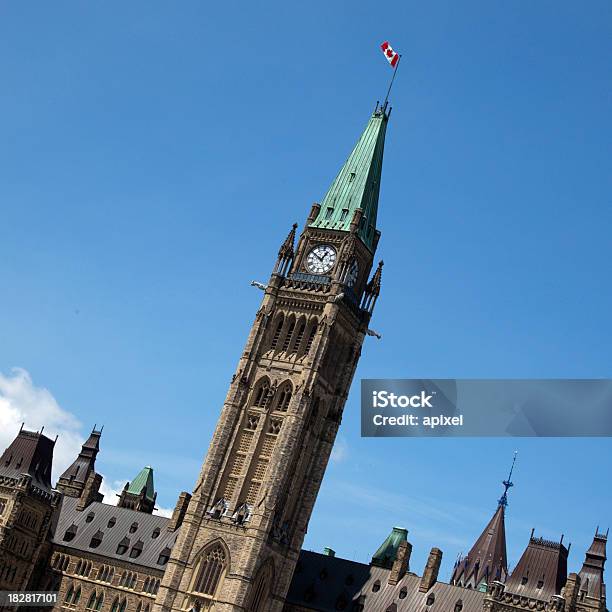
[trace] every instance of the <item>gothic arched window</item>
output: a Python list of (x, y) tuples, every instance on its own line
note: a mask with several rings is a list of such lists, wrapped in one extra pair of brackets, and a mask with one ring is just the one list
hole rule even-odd
[(305, 317), (302, 317), (297, 325), (297, 329), (294, 335), (294, 338), (291, 345), (291, 353), (295, 353), (299, 351), (305, 332), (306, 328), (306, 321)]
[(283, 353), (288, 350), (293, 333), (295, 328), (296, 322), (294, 317), (290, 317), (288, 320), (288, 325), (283, 342), (281, 349)]
[(277, 347), (283, 327), (284, 321), (284, 317), (282, 314), (277, 317), (276, 322), (274, 329), (274, 333), (271, 340), (270, 348), (273, 350)]
[(274, 571), (272, 561), (269, 561), (260, 569), (253, 587), (251, 602), (249, 608), (248, 607), (249, 612), (266, 612), (270, 590), (273, 578)]
[(252, 405), (256, 407), (265, 408), (269, 399), (270, 393), (270, 385), (268, 379), (262, 379), (257, 385), (254, 391), (253, 396)]
[(308, 333), (308, 338), (304, 352), (306, 355), (310, 352), (312, 345), (318, 329), (318, 322), (316, 318), (310, 323), (310, 329)]
[(287, 411), (292, 395), (292, 388), (291, 383), (286, 383), (281, 387), (277, 393), (278, 398), (276, 402), (275, 409), (279, 411)]
[(216, 592), (218, 587), (227, 567), (227, 559), (224, 548), (220, 545), (218, 545), (203, 554), (199, 562), (196, 577), (193, 588), (195, 592), (213, 596)]

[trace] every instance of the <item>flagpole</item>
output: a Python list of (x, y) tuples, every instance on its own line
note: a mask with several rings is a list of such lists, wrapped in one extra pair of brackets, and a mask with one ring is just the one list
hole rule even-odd
[(398, 53), (398, 61), (395, 67), (394, 68), (393, 75), (389, 85), (387, 93), (384, 101), (383, 108), (387, 109), (386, 108), (391, 89), (401, 60), (402, 55)]

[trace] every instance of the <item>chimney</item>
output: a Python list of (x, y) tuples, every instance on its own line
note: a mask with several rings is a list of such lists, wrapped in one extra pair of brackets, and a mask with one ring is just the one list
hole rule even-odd
[(442, 559), (442, 551), (434, 546), (430, 552), (419, 588), (419, 592), (427, 592), (436, 583)]
[(191, 499), (191, 495), (187, 492), (181, 492), (179, 496), (172, 515), (172, 516), (166, 528), (170, 531), (176, 531), (181, 525), (184, 519), (189, 503)]
[(399, 545), (396, 556), (391, 569), (388, 580), (388, 584), (393, 585), (397, 585), (400, 580), (404, 577), (409, 568), (409, 562), (412, 550), (412, 545), (406, 541), (402, 541)]
[(566, 605), (569, 610), (573, 610), (577, 601), (581, 580), (579, 576), (575, 573), (571, 573), (568, 577), (565, 585), (562, 591), (561, 596), (565, 599)]
[(88, 477), (85, 483), (76, 506), (76, 511), (82, 511), (86, 508), (93, 502), (101, 502), (104, 496), (99, 491), (102, 481), (102, 476), (97, 473), (91, 472)]

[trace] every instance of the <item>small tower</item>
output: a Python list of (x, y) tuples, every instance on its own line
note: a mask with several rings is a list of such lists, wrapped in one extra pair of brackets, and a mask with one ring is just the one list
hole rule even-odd
[(27, 431), (22, 427), (14, 440), (0, 458), (0, 590), (20, 591), (26, 588), (46, 538), (53, 513), (57, 506), (60, 497), (51, 488), (51, 475), (54, 445), (55, 441), (48, 438), (40, 432)]
[(586, 553), (585, 560), (579, 575), (580, 579), (576, 609), (581, 612), (584, 611), (602, 612), (606, 610), (606, 590), (604, 580), (604, 572), (605, 562), (607, 558), (606, 551), (608, 532), (601, 534), (597, 528), (592, 544)]
[(99, 451), (99, 445), (102, 429), (98, 430), (94, 427), (90, 435), (82, 447), (80, 453), (73, 463), (69, 466), (59, 478), (56, 486), (57, 490), (69, 497), (81, 497), (88, 484), (92, 484), (99, 480), (96, 491), (92, 492), (93, 493), (91, 501), (102, 501), (102, 495), (98, 493), (101, 482), (101, 477), (95, 473), (95, 463), (97, 455)]
[(403, 542), (407, 542), (407, 536), (408, 532), (405, 528), (393, 527), (391, 532), (374, 554), (371, 560), (371, 565), (388, 569), (391, 569), (396, 559), (399, 547)]
[(127, 482), (119, 496), (119, 500), (117, 506), (151, 514), (154, 509), (157, 494), (154, 490), (153, 468), (149, 466), (145, 466), (131, 482)]
[(508, 574), (505, 529), (505, 510), (508, 504), (508, 491), (513, 485), (511, 480), (517, 453), (515, 453), (508, 478), (503, 481), (504, 491), (498, 502), (497, 508), (493, 516), (467, 555), (457, 560), (451, 578), (451, 584), (468, 588), (478, 589), (484, 591), (491, 582), (496, 581), (504, 582)]

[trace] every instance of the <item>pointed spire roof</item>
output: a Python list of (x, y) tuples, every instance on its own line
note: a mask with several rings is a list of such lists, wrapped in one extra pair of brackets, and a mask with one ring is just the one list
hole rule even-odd
[(457, 561), (451, 579), (451, 584), (459, 584), (464, 587), (469, 586), (473, 588), (483, 588), (483, 584), (488, 584), (494, 580), (504, 581), (507, 575), (507, 559), (505, 529), (505, 505), (499, 504), (495, 513), (467, 555)]
[(599, 600), (605, 596), (604, 571), (605, 562), (607, 558), (606, 553), (607, 538), (608, 534), (599, 533), (597, 529), (592, 544), (586, 553), (585, 560), (579, 575), (581, 579), (580, 586), (580, 592), (584, 592), (585, 596)]
[(377, 106), (360, 138), (322, 201), (319, 214), (309, 226), (344, 231), (348, 232), (356, 209), (362, 209), (361, 223), (357, 231), (360, 238), (368, 248), (373, 249), (375, 234), (385, 137), (389, 114)]
[(147, 500), (154, 501), (155, 499), (154, 483), (153, 478), (153, 468), (149, 466), (145, 466), (127, 487), (127, 492), (136, 495), (140, 495), (144, 488), (144, 496)]
[(95, 461), (100, 448), (99, 444), (102, 430), (96, 430), (95, 424), (88, 438), (82, 446), (79, 454), (75, 460), (64, 472), (59, 479), (58, 484), (70, 483), (84, 485), (91, 473), (95, 471)]
[(398, 548), (402, 542), (407, 541), (407, 530), (399, 527), (393, 527), (391, 532), (384, 541), (372, 557), (371, 565), (390, 569), (392, 567), (397, 555)]
[(481, 588), (495, 580), (504, 581), (507, 576), (507, 553), (505, 531), (505, 510), (508, 505), (508, 490), (515, 485), (511, 481), (517, 455), (515, 451), (508, 478), (501, 482), (504, 486), (504, 491), (498, 502), (497, 508), (493, 516), (471, 549), (466, 557), (461, 558), (456, 562), (451, 579), (451, 583), (474, 588)]

